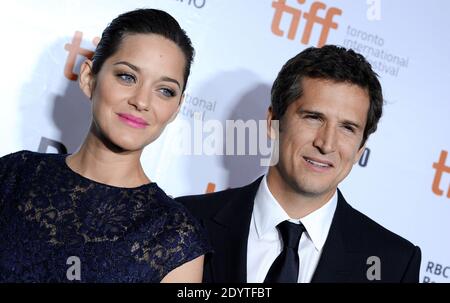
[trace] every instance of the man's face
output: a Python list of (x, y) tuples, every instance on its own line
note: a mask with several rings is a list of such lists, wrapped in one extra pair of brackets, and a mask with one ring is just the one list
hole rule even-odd
[[(296, 192), (311, 197), (320, 197), (324, 199), (330, 199), (339, 183), (348, 175), (352, 167), (359, 159), (364, 150), (364, 146), (360, 148), (366, 123), (369, 104), (369, 96), (366, 91), (358, 86), (347, 83), (339, 83), (321, 79), (303, 78), (303, 93), (302, 97), (290, 104), (280, 122), (279, 145), (279, 163), (271, 169), (276, 169), (283, 182)], [(269, 124), (271, 119), (271, 112), (269, 112)]]

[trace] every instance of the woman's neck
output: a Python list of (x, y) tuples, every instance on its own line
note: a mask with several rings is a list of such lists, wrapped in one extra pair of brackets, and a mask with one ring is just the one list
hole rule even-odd
[(145, 174), (140, 162), (140, 158), (142, 151), (124, 152), (120, 152), (112, 150), (105, 145), (100, 139), (91, 132), (89, 133), (79, 150), (73, 154), (66, 158), (66, 164), (74, 171), (83, 176), (94, 181), (118, 187), (126, 187), (130, 188), (137, 187), (150, 182), (149, 178)]

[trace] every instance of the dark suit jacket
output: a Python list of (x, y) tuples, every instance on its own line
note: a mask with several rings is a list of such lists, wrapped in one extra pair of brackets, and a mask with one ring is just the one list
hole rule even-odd
[[(418, 282), (421, 257), (420, 248), (386, 229), (350, 206), (338, 189), (338, 199), (337, 206), (327, 238), (318, 264), (311, 282)], [(247, 244), (249, 229), (255, 196), (262, 177), (247, 186), (209, 194), (176, 198), (181, 202), (199, 219), (207, 231), (214, 253), (206, 258), (204, 270), (204, 282), (246, 282)], [(367, 272), (375, 263), (367, 261), (370, 256), (377, 256), (380, 261), (380, 280), (368, 280)]]

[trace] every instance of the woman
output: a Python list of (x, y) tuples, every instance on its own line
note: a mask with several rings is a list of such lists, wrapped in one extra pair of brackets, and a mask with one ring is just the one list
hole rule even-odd
[(0, 159), (0, 282), (160, 282), (200, 282), (202, 277), (203, 256), (210, 250), (197, 223), (180, 204), (170, 198), (146, 176), (139, 160), (144, 147), (157, 139), (167, 124), (174, 119), (179, 110), (189, 74), (194, 51), (190, 40), (174, 18), (162, 11), (150, 9), (140, 9), (120, 15), (104, 30), (92, 61), (87, 59), (81, 67), (79, 84), (81, 89), (91, 101), (93, 115), (91, 127), (80, 149), (72, 155), (51, 155), (24, 151), (8, 155)]

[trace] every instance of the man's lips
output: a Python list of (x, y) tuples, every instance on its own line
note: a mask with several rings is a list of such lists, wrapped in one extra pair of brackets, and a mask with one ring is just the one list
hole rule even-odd
[(122, 121), (133, 127), (138, 128), (144, 128), (149, 125), (144, 119), (134, 116), (130, 114), (120, 113), (117, 114)]
[(304, 156), (302, 157), (306, 160), (305, 161), (317, 167), (326, 168), (334, 167), (333, 163), (327, 160), (322, 159), (314, 157), (308, 157)]

